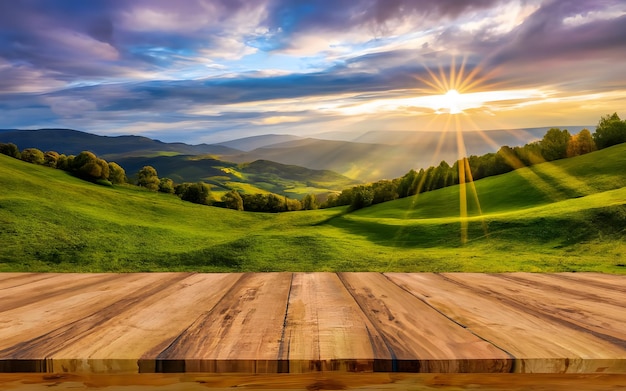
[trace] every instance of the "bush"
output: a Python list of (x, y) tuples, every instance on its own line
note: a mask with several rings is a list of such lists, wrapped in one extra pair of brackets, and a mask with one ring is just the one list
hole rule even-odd
[(181, 186), (179, 191), (177, 186), (177, 194), (179, 194), (182, 200), (204, 205), (210, 205), (210, 186), (202, 182), (198, 182), (192, 184), (186, 183)]
[(126, 182), (126, 174), (124, 169), (116, 163), (114, 162), (109, 162), (108, 164), (109, 170), (109, 174), (108, 178), (112, 183), (117, 184), (121, 184)]
[(19, 159), (21, 158), (21, 154), (18, 148), (15, 144), (11, 143), (6, 144), (2, 143), (0, 143), (0, 153), (14, 158)]
[(159, 189), (160, 181), (158, 177), (157, 172), (155, 168), (151, 166), (145, 166), (137, 173), (137, 186), (144, 187), (152, 191), (158, 191)]
[(90, 180), (107, 179), (109, 176), (109, 165), (105, 160), (97, 158), (96, 155), (88, 151), (83, 151), (72, 160), (71, 167), (73, 172), (80, 177)]
[(38, 149), (34, 148), (27, 148), (22, 151), (21, 156), (21, 160), (31, 163), (37, 164), (41, 164), (40, 165), (44, 163), (44, 156), (43, 152)]
[(243, 200), (240, 194), (236, 190), (232, 190), (225, 194), (222, 198), (223, 203), (226, 208), (232, 209), (240, 211), (244, 210), (244, 205)]

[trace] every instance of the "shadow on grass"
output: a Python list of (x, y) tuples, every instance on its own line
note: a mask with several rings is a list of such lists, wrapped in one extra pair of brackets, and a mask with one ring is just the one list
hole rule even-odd
[(289, 232), (284, 235), (253, 235), (191, 251), (181, 253), (169, 254), (164, 257), (164, 263), (187, 270), (204, 270), (208, 268), (233, 272), (242, 271), (260, 271), (264, 272), (292, 270), (296, 264), (306, 270), (313, 270), (318, 266), (326, 263), (333, 258), (333, 250), (328, 240), (308, 234), (300, 234), (296, 232)]
[[(587, 210), (578, 213), (556, 217), (540, 217), (506, 220), (502, 219), (494, 220), (476, 221), (468, 222), (467, 231), (468, 243), (485, 241), (501, 241), (505, 243), (518, 243), (524, 245), (538, 245), (556, 248), (563, 248), (590, 240), (602, 238), (623, 239), (626, 235), (626, 205), (620, 205)], [(351, 234), (362, 236), (379, 245), (402, 248), (432, 248), (436, 247), (455, 248), (463, 246), (461, 242), (461, 222), (438, 224), (431, 224), (427, 222), (399, 226), (380, 223), (375, 220), (351, 220), (343, 215), (326, 220), (326, 224), (346, 231)]]

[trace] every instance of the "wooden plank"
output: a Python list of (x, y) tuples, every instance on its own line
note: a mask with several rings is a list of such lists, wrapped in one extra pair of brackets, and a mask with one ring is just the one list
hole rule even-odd
[(243, 275), (209, 313), (200, 317), (166, 348), (157, 357), (157, 370), (165, 372), (173, 371), (180, 372), (227, 372), (272, 373), (278, 372), (281, 343), (292, 276), (292, 273), (248, 273)]
[[(98, 310), (103, 306), (110, 305), (119, 297), (113, 294), (121, 285), (130, 288), (139, 289), (143, 287), (147, 276), (138, 274), (110, 275), (100, 274), (101, 282), (92, 284), (89, 289), (78, 291), (67, 291), (63, 295), (51, 297), (0, 313), (0, 336), (0, 351), (23, 341), (30, 337), (35, 337), (46, 333), (87, 316)], [(0, 301), (10, 300), (17, 292), (11, 290), (0, 291)], [(58, 284), (63, 284), (74, 277), (73, 273), (72, 274), (56, 275)], [(159, 276), (154, 275), (150, 281), (154, 281)], [(24, 292), (23, 295), (28, 296), (30, 292)]]
[(293, 373), (324, 370), (355, 371), (373, 371), (377, 369), (376, 365), (379, 361), (390, 362), (391, 356), (382, 338), (339, 279), (335, 273), (296, 273), (293, 277), (284, 334), (281, 359), (289, 363), (288, 372)]
[[(626, 372), (625, 352), (622, 348), (597, 337), (583, 330), (576, 329), (534, 311), (528, 310), (524, 304), (520, 304), (497, 293), (475, 287), (467, 281), (479, 278), (481, 276), (465, 273), (440, 275), (427, 273), (414, 274), (388, 273), (389, 278), (435, 309), (482, 338), (491, 342), (516, 357), (514, 371), (524, 373), (609, 372), (621, 373)], [(526, 292), (521, 290), (517, 294), (523, 302)]]
[(168, 374), (110, 375), (62, 374), (0, 374), (0, 389), (10, 391), (22, 390), (33, 391), (68, 391), (83, 390), (114, 391), (140, 390), (175, 391), (237, 390), (242, 389), (247, 391), (288, 390), (310, 391), (315, 390), (373, 390), (404, 391), (408, 390), (431, 391), (586, 391), (617, 391), (626, 389), (626, 375), (622, 374), (490, 374), (424, 374), (402, 373), (362, 373), (321, 372), (301, 374), (201, 374), (196, 373), (184, 374)]
[(180, 281), (176, 281), (162, 290), (148, 297), (130, 310), (114, 315), (110, 320), (91, 329), (89, 334), (83, 336), (48, 358), (48, 363), (52, 372), (68, 371), (74, 373), (86, 372), (91, 373), (111, 372), (119, 373), (156, 372), (156, 356), (174, 341), (197, 318), (209, 312), (242, 275), (236, 274), (194, 274)]
[[(599, 275), (514, 273), (499, 275), (456, 273), (446, 274), (310, 273), (208, 274), (174, 273), (113, 274), (0, 274), (0, 372), (69, 372), (77, 374), (156, 372), (251, 373), (357, 371), (502, 372), (599, 372), (626, 373), (626, 322), (624, 277)], [(313, 387), (332, 386), (323, 382)]]
[[(136, 274), (119, 275), (109, 274), (107, 278), (114, 278), (106, 284), (97, 284), (88, 289), (75, 292), (70, 291), (55, 297), (56, 301), (44, 306), (37, 303), (2, 313), (0, 348), (0, 372), (15, 371), (49, 371), (46, 359), (82, 337), (89, 334), (94, 327), (109, 322), (111, 318), (140, 304), (142, 300), (176, 282), (189, 276), (189, 273), (162, 273), (156, 274), (142, 273)], [(74, 276), (66, 275), (59, 283), (71, 280)]]
[(383, 275), (376, 273), (339, 273), (340, 277), (362, 309), (383, 337), (386, 344), (392, 355), (391, 371), (455, 373), (470, 372), (509, 372), (512, 364), (511, 356), (460, 326), (392, 282)]
[(626, 349), (626, 293), (587, 286), (582, 290), (580, 283), (559, 279), (553, 279), (541, 274), (515, 273), (497, 275), (469, 275), (462, 277), (476, 287), (505, 297), (527, 307), (529, 311), (541, 312), (555, 321), (560, 321), (574, 328), (581, 328), (598, 337)]

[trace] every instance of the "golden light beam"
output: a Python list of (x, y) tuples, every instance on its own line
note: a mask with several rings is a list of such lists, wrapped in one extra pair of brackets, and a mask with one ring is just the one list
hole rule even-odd
[[(554, 201), (569, 198), (567, 193), (576, 192), (588, 195), (593, 190), (587, 184), (568, 174), (565, 170), (553, 165), (536, 165), (544, 160), (542, 156), (528, 156), (532, 165), (527, 169), (517, 170), (526, 166), (512, 150), (504, 149), (500, 150), (500, 146), (483, 131), (478, 131), (483, 140), (490, 146), (499, 151), (499, 155), (505, 163), (517, 171), (518, 175), (541, 192), (549, 199)], [(441, 151), (447, 132), (452, 131), (451, 120), (454, 115), (454, 129), (456, 136), (458, 157), (459, 193), (459, 214), (461, 243), (466, 244), (469, 238), (468, 230), (470, 205), (469, 197), (476, 208), (477, 215), (481, 216), (482, 225), (485, 236), (489, 237), (488, 227), (484, 218), (479, 195), (476, 188), (464, 141), (461, 118), (465, 119), (475, 130), (479, 128), (470, 117), (468, 113), (461, 112), (457, 113), (449, 112), (433, 155), (431, 166), (435, 166), (436, 161)], [(456, 57), (452, 56), (448, 75), (440, 63), (434, 72), (427, 64), (422, 64), (431, 79), (415, 77), (436, 93), (443, 95), (451, 90), (455, 90), (462, 94), (472, 89), (490, 90), (504, 82), (486, 83), (497, 74), (499, 68), (494, 68), (483, 74), (483, 63), (478, 64), (468, 71), (467, 66), (467, 56), (463, 57), (457, 69)], [(405, 218), (409, 218), (411, 211), (416, 209), (419, 196), (426, 183), (426, 175), (419, 178), (416, 193), (406, 213)], [(434, 116), (428, 123), (429, 128), (432, 124), (441, 116)], [(417, 184), (413, 182), (412, 189)]]
[[(502, 156), (507, 164), (513, 168), (518, 174), (530, 184), (534, 186), (543, 193), (550, 199), (554, 201), (560, 200), (564, 198), (564, 194), (560, 191), (552, 186), (531, 169), (527, 170), (518, 170), (521, 168), (528, 167), (514, 154), (510, 153), (506, 150), (503, 150)], [(499, 148), (501, 147), (492, 139), (483, 132), (479, 130), (479, 135), (491, 146), (495, 148)], [(475, 125), (471, 118), (466, 117), (467, 121), (474, 125)]]
[[(439, 138), (438, 143), (436, 147), (432, 157), (430, 166), (435, 166), (437, 158), (438, 157), (443, 145), (447, 131), (448, 131), (451, 118), (451, 116), (448, 116), (444, 127)], [(410, 212), (415, 209), (418, 200), (418, 196), (423, 188), (426, 179), (426, 175), (423, 175), (418, 184), (416, 193), (411, 203), (410, 207), (404, 217), (407, 218)]]
[(485, 237), (489, 237), (488, 227), (483, 215), (482, 210), (480, 203), (478, 194), (473, 177), (470, 166), (468, 158), (463, 158), (464, 163), (466, 167), (467, 176), (469, 179), (470, 189), (473, 195), (474, 200), (478, 213), (481, 218), (481, 223)]
[[(461, 243), (466, 244), (468, 237), (467, 202), (466, 175), (465, 168), (465, 164), (458, 164), (459, 176), (459, 194), (460, 216)], [(459, 119), (458, 116), (455, 116), (457, 143), (457, 147), (459, 158), (459, 160), (462, 159), (467, 155)]]

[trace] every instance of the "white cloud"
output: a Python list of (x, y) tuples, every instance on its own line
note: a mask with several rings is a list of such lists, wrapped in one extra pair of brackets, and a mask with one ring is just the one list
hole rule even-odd
[(564, 18), (562, 22), (565, 26), (571, 27), (575, 27), (589, 23), (601, 20), (605, 20), (614, 19), (626, 15), (626, 5), (622, 5), (622, 7), (618, 8), (613, 8), (596, 11), (588, 12), (584, 14), (578, 14)]

